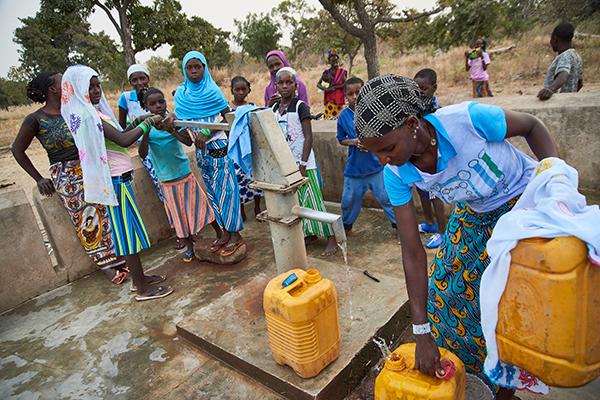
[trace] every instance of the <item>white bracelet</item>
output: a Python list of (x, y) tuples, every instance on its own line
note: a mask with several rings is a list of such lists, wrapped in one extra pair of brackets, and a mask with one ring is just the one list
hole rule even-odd
[(421, 335), (430, 333), (431, 331), (431, 326), (429, 322), (424, 324), (418, 325), (413, 324), (413, 334), (417, 335)]
[(299, 161), (299, 165), (302, 166), (307, 166), (308, 162), (306, 161), (301, 161), (303, 160)]

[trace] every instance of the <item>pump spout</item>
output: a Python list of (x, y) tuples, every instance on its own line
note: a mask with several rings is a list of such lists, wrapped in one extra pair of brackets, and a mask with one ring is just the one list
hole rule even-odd
[(342, 216), (335, 214), (328, 213), (314, 210), (296, 205), (294, 205), (291, 210), (293, 214), (299, 217), (308, 219), (324, 223), (331, 224), (333, 227), (335, 237), (337, 243), (343, 243), (347, 240), (344, 227), (343, 225)]

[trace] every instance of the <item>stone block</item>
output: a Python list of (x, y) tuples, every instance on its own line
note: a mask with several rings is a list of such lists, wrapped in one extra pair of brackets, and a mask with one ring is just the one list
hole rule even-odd
[(52, 246), (58, 265), (56, 270), (65, 275), (67, 282), (71, 282), (98, 270), (97, 266), (86, 253), (76, 232), (68, 212), (57, 194), (50, 197), (41, 196), (36, 186), (32, 189), (33, 201), (41, 221), (47, 233), (49, 241)]
[(32, 209), (23, 189), (0, 193), (0, 243), (0, 252), (2, 259), (0, 266), (0, 273), (2, 277), (2, 285), (0, 285), (0, 312), (7, 310), (35, 296), (67, 283), (66, 277), (56, 272), (53, 267)]

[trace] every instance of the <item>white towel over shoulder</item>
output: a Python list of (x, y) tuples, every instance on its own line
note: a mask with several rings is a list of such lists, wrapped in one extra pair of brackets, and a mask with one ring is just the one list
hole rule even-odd
[(494, 382), (502, 386), (528, 390), (539, 393), (548, 393), (548, 386), (532, 375), (516, 367), (507, 365), (499, 360), (495, 332), (498, 319), (498, 305), (505, 288), (509, 271), (511, 258), (510, 252), (521, 239), (536, 237), (549, 238), (564, 236), (575, 236), (587, 243), (590, 259), (600, 266), (600, 211), (597, 205), (587, 207), (585, 197), (578, 192), (578, 172), (559, 158), (548, 158), (541, 161), (536, 168), (536, 173), (533, 177), (513, 209), (500, 218), (487, 245), (487, 249), (491, 262), (483, 274), (481, 282), (481, 320), (488, 353), (484, 366), (485, 372)]

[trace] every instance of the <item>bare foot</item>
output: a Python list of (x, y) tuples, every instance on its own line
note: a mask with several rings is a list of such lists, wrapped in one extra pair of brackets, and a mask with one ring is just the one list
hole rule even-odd
[(328, 242), (327, 245), (322, 254), (322, 256), (329, 256), (333, 255), (337, 253), (337, 244), (334, 236), (331, 236), (327, 238)]
[(318, 237), (315, 235), (311, 235), (313, 236), (308, 236), (304, 238), (305, 241), (305, 245), (310, 245), (318, 242)]

